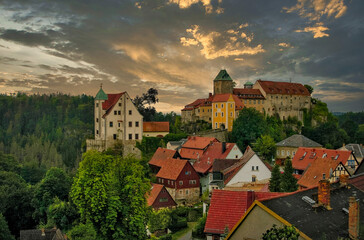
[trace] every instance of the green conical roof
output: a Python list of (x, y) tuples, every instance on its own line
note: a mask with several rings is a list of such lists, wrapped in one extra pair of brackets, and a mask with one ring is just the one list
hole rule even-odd
[(95, 100), (108, 100), (108, 98), (107, 93), (106, 95), (102, 88), (101, 86), (100, 89), (96, 95)]
[(226, 70), (220, 70), (220, 71), (214, 80), (215, 81), (225, 80), (228, 81), (232, 81), (231, 77), (229, 75)]
[(253, 83), (249, 81), (248, 81), (243, 85), (253, 85)]

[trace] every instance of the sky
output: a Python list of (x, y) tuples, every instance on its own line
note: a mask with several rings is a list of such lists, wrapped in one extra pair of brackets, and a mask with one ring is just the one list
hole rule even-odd
[(327, 103), (332, 112), (364, 111), (364, 1), (360, 0), (157, 0), (46, 0), (0, 0), (0, 93), (24, 92), (29, 93), (49, 93), (86, 94), (95, 96), (102, 82), (105, 93), (128, 92), (131, 97), (142, 94), (152, 87), (158, 90), (159, 102), (156, 106), (158, 111), (167, 112), (174, 111), (179, 114), (182, 107), (198, 98), (206, 98), (213, 88), (213, 80), (221, 69), (226, 69), (239, 88), (247, 81), (264, 80), (294, 82), (311, 85), (314, 89), (313, 96)]

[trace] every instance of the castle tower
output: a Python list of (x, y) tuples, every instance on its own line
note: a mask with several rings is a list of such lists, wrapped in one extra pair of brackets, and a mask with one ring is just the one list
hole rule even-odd
[(252, 89), (253, 87), (253, 83), (252, 83), (249, 81), (247, 81), (244, 85), (244, 89)]
[(229, 75), (226, 70), (220, 70), (220, 71), (214, 80), (214, 95), (216, 94), (220, 94), (233, 93), (233, 81)]
[(102, 117), (104, 115), (104, 111), (102, 107), (102, 103), (106, 100), (108, 100), (108, 96), (105, 93), (102, 88), (102, 83), (100, 86), (100, 89), (96, 95), (95, 100), (95, 109), (94, 114), (95, 120), (94, 118), (95, 124), (95, 139), (101, 139), (105, 140), (106, 132), (105, 123)]

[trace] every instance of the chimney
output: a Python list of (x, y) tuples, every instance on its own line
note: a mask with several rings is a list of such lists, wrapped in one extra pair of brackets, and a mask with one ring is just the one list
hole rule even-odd
[(349, 175), (340, 175), (339, 178), (340, 186), (342, 187), (347, 186), (349, 177)]
[(331, 210), (332, 209), (330, 206), (330, 183), (326, 178), (325, 180), (325, 176), (323, 176), (323, 179), (319, 181), (318, 192), (318, 204), (324, 206), (327, 210)]
[(359, 200), (356, 199), (355, 193), (354, 192), (354, 196), (349, 197), (349, 221), (348, 228), (349, 226), (348, 232), (349, 230), (349, 235), (350, 239), (354, 239), (355, 240), (359, 239)]
[(222, 152), (223, 154), (226, 150), (226, 142), (222, 142)]

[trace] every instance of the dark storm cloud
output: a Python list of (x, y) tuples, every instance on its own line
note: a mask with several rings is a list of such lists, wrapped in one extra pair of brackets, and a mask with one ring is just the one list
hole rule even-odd
[[(340, 92), (343, 96), (361, 91), (363, 82), (363, 49), (359, 47), (364, 36), (363, 25), (363, 3), (359, 1), (347, 2), (347, 12), (336, 19), (325, 15), (315, 22), (303, 16), (299, 16), (299, 11), (286, 11), (296, 6), (297, 1), (285, 0), (280, 2), (263, 0), (239, 1), (229, 0), (211, 1), (212, 11), (200, 2), (181, 9), (179, 5), (166, 0), (150, 1), (45, 1), (0, 1), (0, 6), (14, 13), (9, 20), (25, 26), (21, 29), (3, 26), (0, 38), (29, 46), (40, 46), (47, 47), (42, 52), (69, 62), (50, 63), (44, 62), (34, 63), (43, 73), (34, 73), (34, 78), (42, 79), (42, 88), (33, 87), (34, 91), (52, 92), (59, 91), (76, 94), (86, 92), (94, 95), (102, 80), (107, 91), (128, 91), (131, 96), (139, 95), (150, 87), (158, 88), (162, 102), (182, 106), (197, 98), (206, 97), (212, 89), (212, 80), (221, 68), (226, 68), (232, 77), (241, 85), (247, 80), (254, 81), (258, 79), (288, 81), (291, 77), (297, 82), (313, 84), (318, 96), (326, 91), (328, 96)], [(314, 38), (313, 32), (296, 32), (313, 26), (320, 21), (327, 30), (328, 37)], [(353, 104), (363, 99), (357, 98), (348, 100), (353, 110), (364, 110), (359, 104)], [(200, 29), (195, 35), (185, 30), (193, 29), (195, 25)], [(335, 111), (335, 99), (327, 98), (329, 104)], [(181, 38), (191, 39), (190, 45), (182, 45)], [(337, 84), (341, 81), (346, 81), (347, 85)], [(243, 38), (242, 32), (252, 39)], [(252, 54), (243, 54), (248, 49)], [(220, 7), (223, 11), (216, 13)]]

